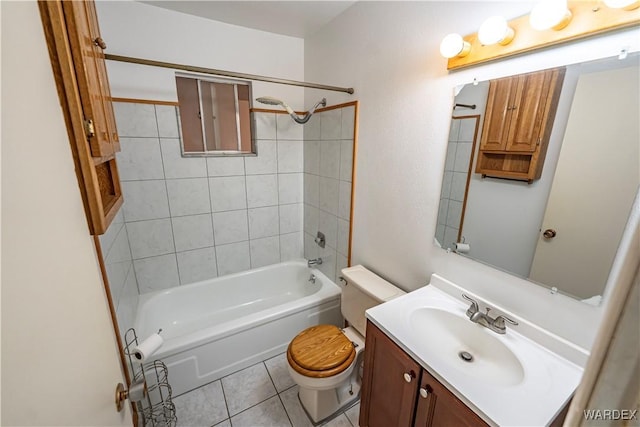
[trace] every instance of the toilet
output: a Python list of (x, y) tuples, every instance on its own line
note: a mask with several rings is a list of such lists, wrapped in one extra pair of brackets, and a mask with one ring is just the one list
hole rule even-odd
[(299, 398), (304, 409), (315, 424), (319, 423), (330, 418), (353, 403), (359, 398), (362, 376), (362, 364), (364, 357), (366, 319), (364, 314), (367, 309), (405, 294), (405, 292), (360, 265), (342, 269), (342, 276), (346, 281), (341, 298), (341, 313), (350, 326), (343, 328), (326, 324), (309, 327), (298, 334), (290, 343), (287, 351), (288, 371), (299, 388)]

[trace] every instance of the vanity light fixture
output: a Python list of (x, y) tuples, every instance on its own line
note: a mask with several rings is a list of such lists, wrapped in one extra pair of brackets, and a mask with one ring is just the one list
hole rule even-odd
[(440, 52), (443, 57), (447, 58), (462, 57), (467, 56), (471, 49), (471, 44), (463, 39), (462, 36), (456, 33), (451, 33), (444, 37), (440, 45)]
[(478, 39), (482, 45), (495, 45), (493, 44), (508, 45), (513, 40), (515, 33), (513, 29), (508, 24), (505, 18), (501, 16), (493, 16), (486, 19), (479, 28), (478, 35)]
[(605, 5), (610, 8), (617, 9), (632, 10), (640, 7), (640, 0), (604, 0)]
[(567, 0), (542, 0), (533, 8), (529, 16), (529, 22), (532, 28), (541, 31), (552, 29), (557, 31), (566, 27), (571, 20), (572, 14), (567, 5)]

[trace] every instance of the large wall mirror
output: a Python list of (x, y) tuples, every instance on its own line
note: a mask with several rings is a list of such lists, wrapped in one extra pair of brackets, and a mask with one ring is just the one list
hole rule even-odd
[[(593, 304), (600, 302), (611, 266), (640, 183), (640, 87), (639, 54), (622, 59), (614, 58), (567, 66), (559, 94), (551, 111), (556, 110), (548, 133), (535, 141), (538, 145), (532, 156), (543, 162), (541, 175), (534, 179), (513, 179), (491, 176), (477, 171), (478, 156), (487, 152), (497, 158), (501, 156), (499, 151), (482, 151), (486, 116), (506, 116), (524, 105), (506, 102), (498, 112), (493, 99), (502, 95), (505, 100), (510, 95), (490, 93), (490, 82), (464, 86), (456, 95), (451, 127), (434, 244), (452, 251)], [(519, 167), (513, 159), (531, 154), (506, 155), (496, 167), (509, 169)]]

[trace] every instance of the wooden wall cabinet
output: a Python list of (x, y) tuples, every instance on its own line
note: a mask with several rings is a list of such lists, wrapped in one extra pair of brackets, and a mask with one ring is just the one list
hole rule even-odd
[(100, 36), (94, 1), (70, 1), (52, 0), (38, 2), (54, 75), (69, 136), (77, 176), (91, 235), (99, 235), (104, 233), (122, 205), (123, 201), (115, 155), (120, 148), (113, 110), (103, 51), (106, 45)]
[(365, 361), (360, 416), (360, 427), (425, 427), (429, 426), (440, 427), (448, 426), (465, 427), (488, 426), (485, 422), (410, 357), (378, 328), (368, 322), (367, 325)]
[(540, 178), (551, 131), (555, 117), (559, 97), (564, 77), (565, 68), (559, 68), (499, 79), (491, 80), (476, 168), (476, 172), (486, 176), (519, 180), (532, 181)]

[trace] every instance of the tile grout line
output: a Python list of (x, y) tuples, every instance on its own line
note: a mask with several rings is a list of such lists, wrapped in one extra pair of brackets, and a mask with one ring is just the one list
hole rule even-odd
[[(266, 360), (263, 360), (262, 363), (263, 364), (268, 375), (273, 385), (276, 392), (276, 396), (277, 396), (291, 426), (292, 427), (293, 427), (293, 423), (285, 405), (281, 398), (280, 393), (266, 364)], [(266, 359), (269, 360), (271, 359)]]

